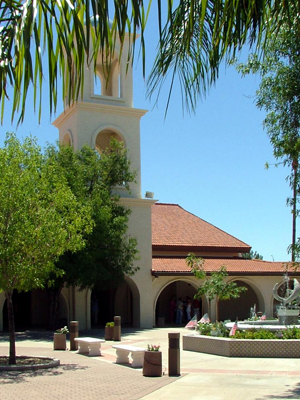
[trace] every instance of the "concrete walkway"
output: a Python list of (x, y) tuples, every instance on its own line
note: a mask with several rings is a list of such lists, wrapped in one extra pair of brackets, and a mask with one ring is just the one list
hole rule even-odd
[[(69, 351), (53, 351), (52, 333), (34, 333), (18, 335), (17, 348), (17, 355), (41, 355), (59, 358), (62, 366), (53, 369), (30, 372), (0, 372), (0, 396), (1, 400), (37, 399), (42, 400), (65, 398), (69, 400), (117, 399), (170, 400), (198, 399), (205, 400), (235, 400), (300, 399), (300, 359), (283, 359), (229, 358), (185, 351), (181, 351), (181, 377), (171, 377), (167, 376), (168, 358), (168, 332), (180, 332), (181, 336), (187, 332), (184, 328), (155, 328), (157, 329), (135, 331), (127, 329), (122, 329), (122, 342), (146, 348), (148, 344), (160, 344), (163, 356), (164, 376), (160, 378), (147, 378), (142, 375), (142, 369), (134, 369), (129, 366), (115, 365), (115, 350), (111, 348), (115, 342), (107, 342), (102, 345), (102, 357), (90, 357)], [(0, 355), (8, 354), (8, 336), (1, 334), (0, 339)], [(86, 332), (81, 332), (79, 336), (89, 336), (103, 338), (104, 334), (103, 330), (93, 330)]]

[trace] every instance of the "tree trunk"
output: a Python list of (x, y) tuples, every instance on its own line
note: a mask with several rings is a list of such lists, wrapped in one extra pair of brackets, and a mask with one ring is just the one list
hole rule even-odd
[(61, 286), (53, 288), (49, 288), (47, 289), (49, 298), (49, 316), (48, 327), (50, 330), (54, 330), (61, 327), (57, 326), (59, 325), (59, 299), (62, 288), (62, 284)]
[(10, 345), (9, 354), (9, 364), (16, 364), (16, 359), (15, 338), (15, 329), (14, 314), (13, 303), (12, 299), (13, 291), (5, 291), (5, 295), (7, 303), (8, 318), (9, 334), (9, 341)]
[(291, 261), (295, 263), (295, 255), (296, 235), (296, 228), (297, 208), (297, 182), (298, 176), (297, 178), (298, 160), (294, 159), (292, 164), (293, 172), (294, 170), (293, 185), (293, 198), (292, 213), (293, 217), (292, 228), (292, 236)]
[(212, 316), (211, 315), (211, 301), (212, 300), (208, 299), (208, 314), (211, 321)]
[(217, 295), (216, 300), (216, 322), (219, 322), (219, 299)]

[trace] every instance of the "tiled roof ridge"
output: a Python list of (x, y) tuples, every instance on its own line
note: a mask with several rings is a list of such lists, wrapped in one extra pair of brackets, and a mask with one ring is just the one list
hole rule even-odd
[[(268, 263), (277, 264), (288, 264), (286, 265), (291, 266), (294, 264), (290, 261), (280, 261), (253, 259), (249, 259), (241, 257), (226, 257), (222, 256), (218, 257), (214, 256), (202, 256), (200, 255), (195, 257), (200, 258), (205, 261), (214, 260), (219, 260), (224, 262), (229, 261), (235, 261), (252, 262), (270, 264)], [(153, 254), (152, 259), (186, 259), (187, 257), (188, 256), (180, 255), (154, 255)]]
[(160, 203), (158, 202), (154, 204), (157, 205), (159, 205), (176, 206), (180, 208), (185, 212), (200, 220), (213, 227), (219, 231), (225, 234), (238, 241), (244, 245), (251, 248), (253, 247), (236, 237), (229, 233), (223, 230), (211, 223), (196, 215), (182, 207), (181, 205), (173, 203)]
[[(295, 271), (291, 262), (278, 262), (253, 259), (204, 259), (203, 269), (208, 273), (210, 273), (219, 269), (221, 265), (224, 265), (229, 275), (269, 275), (276, 274), (282, 276), (287, 266), (290, 276), (300, 276), (300, 271)], [(192, 274), (191, 270), (184, 259), (180, 258), (158, 258), (152, 257), (152, 274), (170, 275), (183, 274)]]
[(289, 261), (282, 261), (266, 260), (254, 259), (256, 258), (250, 259), (244, 258), (245, 261), (250, 261), (254, 262), (252, 261), (263, 263), (274, 263), (278, 264), (278, 263), (291, 265), (293, 263)]

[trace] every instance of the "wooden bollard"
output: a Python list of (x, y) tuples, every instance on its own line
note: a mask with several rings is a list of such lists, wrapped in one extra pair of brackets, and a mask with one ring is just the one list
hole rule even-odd
[(180, 333), (169, 333), (168, 336), (169, 340), (169, 344), (168, 355), (169, 356), (168, 365), (169, 376), (180, 376)]
[(113, 337), (114, 341), (121, 341), (121, 317), (119, 316), (115, 316), (114, 319), (114, 332)]
[(77, 343), (74, 339), (78, 337), (78, 333), (79, 325), (78, 321), (70, 321), (70, 327), (69, 331), (70, 335), (70, 350), (78, 350), (78, 341)]

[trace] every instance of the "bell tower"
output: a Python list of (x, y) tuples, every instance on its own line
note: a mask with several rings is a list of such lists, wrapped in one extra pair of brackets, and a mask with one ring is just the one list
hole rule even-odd
[(120, 46), (116, 45), (115, 52), (111, 60), (109, 79), (107, 79), (106, 67), (101, 53), (97, 56), (96, 71), (96, 77), (92, 66), (86, 65), (84, 76), (83, 93), (81, 98), (69, 107), (65, 105), (65, 110), (53, 123), (59, 130), (59, 142), (71, 145), (78, 150), (86, 144), (100, 152), (108, 146), (112, 137), (123, 142), (128, 154), (131, 164), (131, 169), (136, 172), (136, 182), (131, 184), (131, 193), (120, 193), (122, 197), (141, 198), (140, 133), (140, 121), (146, 110), (137, 109), (133, 107), (133, 83), (131, 62), (127, 58), (129, 41), (125, 40), (121, 58), (119, 58)]
[[(129, 42), (128, 37), (124, 43), (121, 58), (120, 54), (120, 46), (116, 45), (116, 49), (111, 61), (109, 79), (107, 79), (106, 68), (101, 54), (98, 55), (96, 67), (96, 77), (93, 69), (86, 65), (82, 95), (79, 100), (70, 106), (65, 106), (65, 111), (52, 123), (59, 129), (59, 142), (72, 146), (76, 151), (86, 145), (96, 149), (99, 153), (108, 146), (112, 137), (124, 143), (131, 166), (131, 171), (136, 173), (135, 182), (130, 184), (130, 192), (123, 187), (117, 188), (121, 204), (131, 209), (128, 226), (128, 235), (136, 238), (139, 257), (136, 263), (140, 270), (133, 276), (124, 278), (128, 289), (131, 294), (126, 297), (119, 287), (116, 293), (114, 308), (115, 315), (131, 315), (132, 326), (147, 328), (152, 327), (154, 318), (152, 291), (152, 279), (151, 275), (152, 259), (151, 208), (155, 200), (142, 198), (141, 191), (140, 121), (147, 111), (133, 107), (133, 82), (131, 62), (127, 58)], [(91, 328), (90, 313), (90, 295), (75, 291), (69, 297), (74, 299), (69, 305), (70, 314), (79, 321), (81, 329), (87, 329)], [(76, 305), (74, 310), (72, 303)]]

